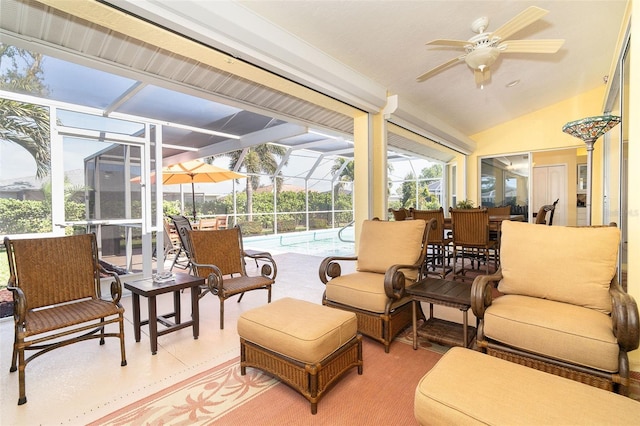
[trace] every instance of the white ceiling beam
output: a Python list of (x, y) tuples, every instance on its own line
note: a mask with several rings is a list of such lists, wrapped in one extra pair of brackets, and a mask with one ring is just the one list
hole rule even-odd
[(318, 49), (282, 29), (236, 2), (200, 1), (120, 0), (110, 0), (114, 5), (213, 47), (232, 56), (261, 67), (365, 111), (375, 113), (379, 112), (387, 103), (387, 91), (385, 87), (362, 75)]
[(183, 153), (168, 157), (163, 159), (163, 164), (174, 164), (180, 162), (222, 154), (266, 143), (301, 135), (306, 133), (307, 127), (289, 123), (285, 123), (280, 125), (275, 126), (245, 135), (239, 139), (228, 139), (199, 149), (197, 153), (191, 152)]

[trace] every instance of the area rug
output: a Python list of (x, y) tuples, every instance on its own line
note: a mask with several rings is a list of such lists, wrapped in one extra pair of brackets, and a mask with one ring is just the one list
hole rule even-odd
[(446, 348), (431, 345), (427, 342), (421, 344), (418, 350), (413, 350), (410, 338), (405, 333), (391, 345), (390, 353), (385, 353), (384, 346), (367, 338), (363, 338), (363, 375), (358, 375), (356, 369), (352, 369), (328, 391), (318, 404), (318, 411), (316, 415), (311, 414), (309, 402), (294, 390), (256, 369), (248, 368), (245, 376), (240, 376), (239, 357), (200, 373), (118, 410), (95, 421), (90, 425), (208, 425), (212, 424), (227, 425), (309, 425), (416, 424), (413, 414), (413, 401), (415, 389), (419, 380), (439, 359)]

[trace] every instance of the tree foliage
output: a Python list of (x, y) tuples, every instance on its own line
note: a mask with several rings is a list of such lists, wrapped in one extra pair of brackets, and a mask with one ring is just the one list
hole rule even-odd
[[(250, 220), (253, 213), (254, 190), (257, 190), (260, 184), (260, 174), (270, 176), (273, 184), (276, 185), (276, 190), (279, 191), (283, 181), (274, 175), (278, 169), (280, 163), (286, 152), (286, 148), (282, 146), (267, 143), (254, 146), (248, 149), (243, 158), (243, 150), (231, 152), (223, 155), (230, 158), (230, 168), (234, 170), (238, 162), (242, 160), (239, 169), (247, 173), (246, 198), (246, 210), (249, 215)], [(215, 157), (210, 157), (205, 160), (211, 163)], [(286, 161), (283, 166), (287, 164)]]
[[(0, 143), (13, 143), (19, 145), (29, 152), (36, 162), (36, 176), (41, 179), (50, 173), (50, 135), (49, 112), (47, 108), (41, 106), (5, 99), (0, 99)], [(29, 94), (46, 95), (47, 89), (43, 82), (42, 67), (42, 55), (32, 53), (26, 50), (0, 43), (0, 69), (4, 70), (0, 76), (0, 88), (10, 91)]]

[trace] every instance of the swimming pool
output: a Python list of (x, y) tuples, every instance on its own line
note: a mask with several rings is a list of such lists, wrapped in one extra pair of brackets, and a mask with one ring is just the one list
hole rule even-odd
[(273, 254), (288, 253), (295, 253), (326, 257), (327, 256), (346, 256), (353, 255), (355, 250), (354, 239), (354, 230), (352, 226), (343, 230), (341, 236), (345, 241), (341, 240), (338, 235), (339, 229), (328, 229), (298, 232), (286, 233), (275, 235), (252, 237), (244, 237), (243, 241), (245, 249), (261, 250), (268, 251)]

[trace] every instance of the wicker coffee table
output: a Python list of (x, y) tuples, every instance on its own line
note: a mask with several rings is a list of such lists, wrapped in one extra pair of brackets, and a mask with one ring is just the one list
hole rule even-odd
[[(419, 335), (437, 343), (449, 346), (457, 346), (470, 347), (476, 334), (476, 328), (468, 326), (468, 311), (470, 307), (470, 299), (471, 285), (467, 283), (434, 278), (427, 278), (406, 289), (407, 294), (412, 298), (413, 324), (413, 347), (417, 350), (417, 339)], [(433, 304), (456, 308), (463, 312), (463, 325), (453, 322), (435, 318), (433, 314)], [(418, 309), (421, 309), (420, 302), (428, 302), (430, 306), (429, 317), (419, 329), (417, 328)]]

